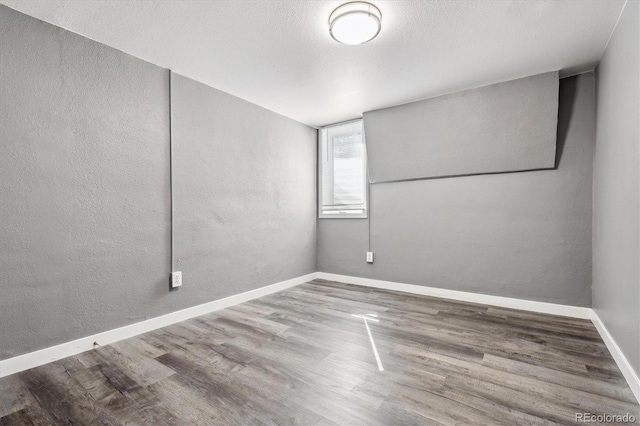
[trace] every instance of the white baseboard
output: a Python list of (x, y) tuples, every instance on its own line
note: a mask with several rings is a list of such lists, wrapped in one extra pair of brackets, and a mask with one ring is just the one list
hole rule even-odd
[(584, 307), (579, 307), (518, 299), (436, 288), (342, 275), (318, 272), (317, 278), (344, 283), (410, 293), (461, 301), (484, 304), (522, 310), (591, 320), (599, 333), (639, 403), (640, 403), (640, 381), (637, 375), (615, 341), (593, 309)]
[(611, 335), (595, 311), (593, 309), (591, 319), (618, 366), (639, 403), (640, 403), (640, 379)]
[(94, 342), (104, 345), (112, 343), (218, 310), (239, 304), (308, 282), (316, 278), (370, 287), (462, 301), (536, 312), (591, 320), (598, 331), (636, 397), (640, 403), (640, 381), (626, 358), (598, 316), (591, 308), (579, 307), (458, 291), (349, 276), (320, 272), (316, 272), (222, 299), (195, 306), (137, 323), (104, 332), (26, 354), (0, 361), (0, 378), (70, 356), (94, 349)]
[(307, 282), (316, 278), (316, 273), (309, 274), (214, 301), (181, 310), (133, 324), (103, 332), (51, 347), (0, 361), (0, 378), (93, 349), (96, 341), (102, 346), (183, 321), (198, 316), (245, 302)]
[(318, 272), (318, 278), (351, 284), (404, 292), (448, 299), (515, 309), (564, 316), (585, 319), (591, 319), (591, 308), (573, 306), (549, 303), (475, 293), (415, 285), (356, 277), (320, 272)]

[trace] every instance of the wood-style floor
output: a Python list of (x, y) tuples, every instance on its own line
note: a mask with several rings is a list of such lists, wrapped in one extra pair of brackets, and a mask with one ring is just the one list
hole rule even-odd
[[(640, 419), (640, 408), (593, 325), (588, 321), (444, 300), (318, 280), (272, 295), (0, 379), (0, 425), (38, 424), (261, 425), (343, 425), (574, 424), (575, 413), (633, 414)], [(372, 340), (380, 358), (376, 361)]]

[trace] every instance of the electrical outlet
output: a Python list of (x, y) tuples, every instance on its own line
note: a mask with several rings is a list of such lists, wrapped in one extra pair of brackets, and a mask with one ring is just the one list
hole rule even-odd
[(181, 271), (175, 271), (171, 273), (171, 288), (173, 289), (178, 288), (182, 286), (182, 275)]
[(367, 252), (366, 255), (366, 259), (367, 263), (374, 263), (373, 252)]

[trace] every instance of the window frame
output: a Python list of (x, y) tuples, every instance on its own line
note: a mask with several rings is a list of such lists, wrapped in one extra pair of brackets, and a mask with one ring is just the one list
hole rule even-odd
[[(317, 146), (318, 164), (318, 219), (368, 219), (368, 192), (369, 190), (367, 154), (363, 120), (362, 118), (333, 124), (322, 127), (318, 129), (318, 142)], [(328, 213), (322, 210), (323, 202), (323, 173), (324, 169), (323, 165), (325, 162), (322, 155), (324, 143), (329, 143), (328, 136), (328, 129), (334, 127), (353, 123), (358, 121), (362, 123), (363, 164), (363, 198), (364, 196), (362, 213), (351, 213), (339, 210), (333, 213)], [(323, 131), (327, 131), (327, 137), (323, 137)]]

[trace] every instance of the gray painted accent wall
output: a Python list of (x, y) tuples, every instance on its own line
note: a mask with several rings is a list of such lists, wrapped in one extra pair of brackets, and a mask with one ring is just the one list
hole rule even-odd
[[(592, 164), (595, 133), (595, 83), (593, 72), (575, 77), (560, 80), (557, 169), (538, 171), (376, 184), (370, 185), (370, 206), (369, 219), (320, 219), (318, 227), (318, 270), (324, 272), (525, 299), (581, 306), (591, 306), (591, 258)], [(371, 248), (375, 255), (375, 264), (365, 263), (369, 224), (371, 228)]]
[[(176, 132), (176, 246), (179, 265), (184, 268), (184, 288), (169, 293), (170, 251), (169, 112), (169, 71), (0, 5), (0, 268), (0, 360), (157, 316), (315, 271), (315, 132), (306, 126), (196, 83), (178, 79), (174, 95), (178, 98)], [(192, 226), (202, 226), (200, 235)], [(284, 187), (292, 179), (298, 184)]]
[(175, 253), (177, 268), (183, 272), (184, 289), (189, 304), (196, 304), (203, 298), (213, 300), (316, 271), (316, 130), (228, 94), (181, 76), (173, 75), (173, 105), (175, 220)]
[(597, 70), (597, 135), (594, 161), (593, 260), (593, 308), (615, 340), (636, 372), (640, 375), (640, 217), (639, 158), (640, 131), (639, 127), (640, 67), (640, 2), (628, 1)]
[(388, 108), (364, 113), (364, 125), (366, 136), (369, 176), (372, 183), (472, 174), (505, 172), (553, 168), (555, 164), (558, 105), (558, 71), (542, 74)]

